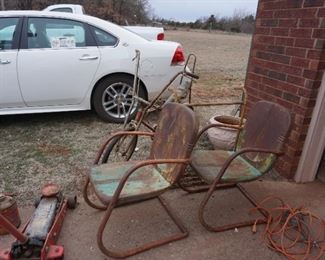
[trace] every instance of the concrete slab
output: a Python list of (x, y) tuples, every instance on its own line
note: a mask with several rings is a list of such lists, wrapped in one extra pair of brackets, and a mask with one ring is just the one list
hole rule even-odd
[[(189, 237), (143, 253), (133, 257), (131, 259), (250, 259), (283, 259), (285, 258), (267, 248), (261, 238), (263, 226), (259, 226), (257, 234), (253, 234), (250, 228), (246, 228), (220, 233), (210, 233), (199, 224), (197, 210), (203, 194), (197, 194), (189, 195), (177, 189), (166, 192), (163, 196), (181, 219), (190, 232)], [(115, 210), (106, 231), (105, 238), (109, 247), (116, 249), (129, 247), (177, 232), (177, 228), (170, 220), (157, 201), (153, 200), (122, 207)], [(77, 209), (68, 213), (64, 224), (59, 243), (65, 244), (65, 259), (71, 260), (78, 259), (109, 259), (100, 252), (96, 243), (96, 234), (100, 219), (103, 213), (89, 208), (81, 198)], [(307, 184), (298, 184), (286, 182), (264, 180), (245, 184), (248, 191), (259, 200), (269, 195), (279, 196), (292, 206), (306, 206), (313, 212), (325, 219), (325, 184), (318, 182)], [(208, 207), (207, 216), (210, 222), (222, 224), (226, 222), (245, 218), (250, 207), (246, 200), (234, 190), (215, 191), (214, 197)], [(6, 247), (10, 242), (9, 236), (0, 237), (0, 248)], [(32, 208), (22, 208), (21, 212), (25, 221), (32, 211)]]

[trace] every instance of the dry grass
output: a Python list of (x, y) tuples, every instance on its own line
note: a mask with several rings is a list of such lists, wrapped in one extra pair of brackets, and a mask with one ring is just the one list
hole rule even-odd
[[(0, 131), (1, 135), (0, 144), (0, 192), (16, 194), (20, 203), (29, 203), (36, 195), (43, 184), (49, 182), (58, 183), (66, 192), (77, 191), (81, 189), (83, 179), (89, 168), (101, 141), (105, 139), (111, 133), (117, 130), (120, 126), (103, 122), (92, 112), (73, 112), (69, 113), (62, 113), (8, 116), (0, 116)], [(245, 35), (211, 34), (202, 32), (167, 31), (167, 39), (181, 42), (187, 53), (194, 53), (198, 56), (197, 71), (201, 77), (197, 84), (193, 86), (195, 99), (204, 100), (229, 100), (237, 98), (237, 94), (226, 89), (230, 87), (243, 85), (250, 45), (250, 37)], [(215, 109), (209, 109), (198, 110), (204, 124), (209, 114), (215, 114)], [(140, 143), (140, 151), (136, 153), (137, 157), (142, 155), (142, 151), (146, 150), (146, 143)], [(226, 108), (219, 108), (220, 111)]]

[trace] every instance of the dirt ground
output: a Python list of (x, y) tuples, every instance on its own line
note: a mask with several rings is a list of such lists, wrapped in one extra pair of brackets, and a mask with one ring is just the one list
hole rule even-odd
[[(57, 113), (26, 115), (0, 116), (0, 191), (15, 195), (20, 204), (30, 204), (38, 193), (41, 185), (48, 182), (58, 183), (66, 192), (80, 191), (82, 182), (101, 142), (118, 129), (120, 125), (104, 123), (91, 111), (81, 112)], [(166, 39), (182, 43), (186, 53), (195, 53), (197, 57), (197, 72), (202, 78), (193, 86), (195, 98), (206, 100), (216, 99), (221, 100), (237, 99), (238, 93), (226, 92), (226, 88), (243, 85), (251, 37), (247, 35), (213, 34), (202, 32), (166, 31)], [(201, 115), (214, 114), (216, 110), (210, 108), (202, 111)], [(140, 156), (145, 149), (141, 147), (135, 156)], [(202, 118), (202, 125), (206, 122), (208, 118)]]

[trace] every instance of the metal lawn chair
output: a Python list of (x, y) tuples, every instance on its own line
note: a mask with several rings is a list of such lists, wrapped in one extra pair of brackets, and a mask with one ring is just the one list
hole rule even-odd
[[(84, 197), (87, 203), (92, 207), (98, 209), (105, 210), (104, 216), (100, 224), (97, 235), (97, 241), (100, 249), (105, 255), (113, 257), (122, 258), (133, 255), (152, 248), (184, 238), (188, 235), (188, 232), (178, 219), (174, 216), (166, 202), (160, 195), (173, 185), (182, 175), (186, 166), (189, 164), (189, 160), (198, 132), (198, 122), (192, 110), (184, 105), (173, 103), (169, 103), (165, 105), (160, 114), (160, 118), (155, 132), (140, 132), (136, 131), (116, 133), (105, 142), (99, 152), (87, 180), (84, 191)], [(113, 251), (107, 248), (103, 243), (103, 232), (114, 208), (124, 204), (138, 202), (152, 198), (157, 198), (178, 227), (181, 232), (163, 239), (158, 240), (124, 251)], [(149, 159), (142, 161), (130, 161), (115, 163), (98, 164), (107, 144), (117, 136), (126, 134), (147, 136), (153, 138)], [(94, 189), (95, 195), (103, 205), (98, 205), (91, 201), (88, 195), (88, 187), (91, 185)]]
[[(211, 186), (210, 187), (201, 203), (199, 210), (199, 219), (202, 225), (207, 229), (211, 231), (218, 232), (240, 227), (264, 223), (267, 217), (264, 211), (260, 211), (263, 215), (263, 219), (261, 219), (255, 224), (256, 220), (252, 220), (221, 226), (213, 226), (206, 221), (204, 217), (204, 210), (211, 196), (216, 189), (224, 187), (236, 187), (254, 206), (258, 206), (256, 202), (249, 194), (239, 183), (253, 181), (257, 179), (270, 170), (273, 166), (278, 156), (282, 154), (282, 148), (290, 126), (290, 115), (288, 110), (277, 104), (265, 101), (260, 101), (255, 104), (249, 112), (247, 118), (246, 122), (243, 128), (236, 126), (228, 126), (240, 130), (240, 133), (235, 151), (209, 150), (197, 150), (193, 151), (191, 161), (191, 166), (200, 177)], [(219, 127), (215, 124), (206, 127), (199, 132), (198, 139), (209, 127)]]

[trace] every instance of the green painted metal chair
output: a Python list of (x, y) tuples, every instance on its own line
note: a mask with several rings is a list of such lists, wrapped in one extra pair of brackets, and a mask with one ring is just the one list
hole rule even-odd
[[(228, 126), (237, 130), (240, 132), (235, 151), (209, 150), (195, 150), (192, 154), (191, 166), (195, 171), (204, 181), (210, 185), (208, 190), (199, 208), (199, 218), (202, 225), (208, 230), (217, 232), (245, 226), (253, 225), (256, 220), (250, 220), (223, 226), (213, 226), (206, 221), (204, 217), (204, 209), (215, 190), (221, 187), (236, 187), (254, 206), (258, 206), (256, 202), (240, 184), (242, 182), (254, 181), (266, 173), (273, 167), (277, 157), (281, 155), (284, 142), (289, 130), (290, 124), (290, 114), (288, 110), (277, 104), (265, 101), (260, 101), (255, 104), (249, 112), (244, 127)], [(198, 139), (208, 129), (212, 127), (221, 127), (217, 124), (213, 124), (202, 129), (198, 135)], [(264, 223), (266, 219), (259, 220), (257, 224)], [(260, 212), (267, 217), (263, 211)]]
[[(160, 113), (160, 118), (155, 133), (149, 132), (119, 132), (112, 136), (103, 144), (87, 179), (84, 191), (84, 196), (85, 200), (91, 207), (106, 211), (100, 224), (97, 235), (97, 240), (100, 250), (106, 255), (112, 257), (122, 258), (133, 255), (152, 248), (180, 239), (185, 238), (188, 234), (186, 229), (172, 212), (167, 204), (160, 195), (181, 178), (185, 168), (189, 164), (189, 160), (198, 132), (198, 122), (193, 111), (184, 105), (173, 103), (167, 103)], [(118, 206), (129, 203), (133, 203), (154, 198), (158, 198), (161, 203), (180, 230), (180, 233), (124, 251), (113, 251), (104, 246), (103, 239), (103, 232), (113, 210)], [(125, 162), (101, 164), (99, 163), (104, 150), (111, 141), (118, 136), (127, 134), (130, 135), (140, 135), (153, 138), (149, 159), (142, 161), (129, 161)], [(103, 205), (99, 205), (90, 200), (88, 191), (89, 186), (93, 187), (96, 196)]]

